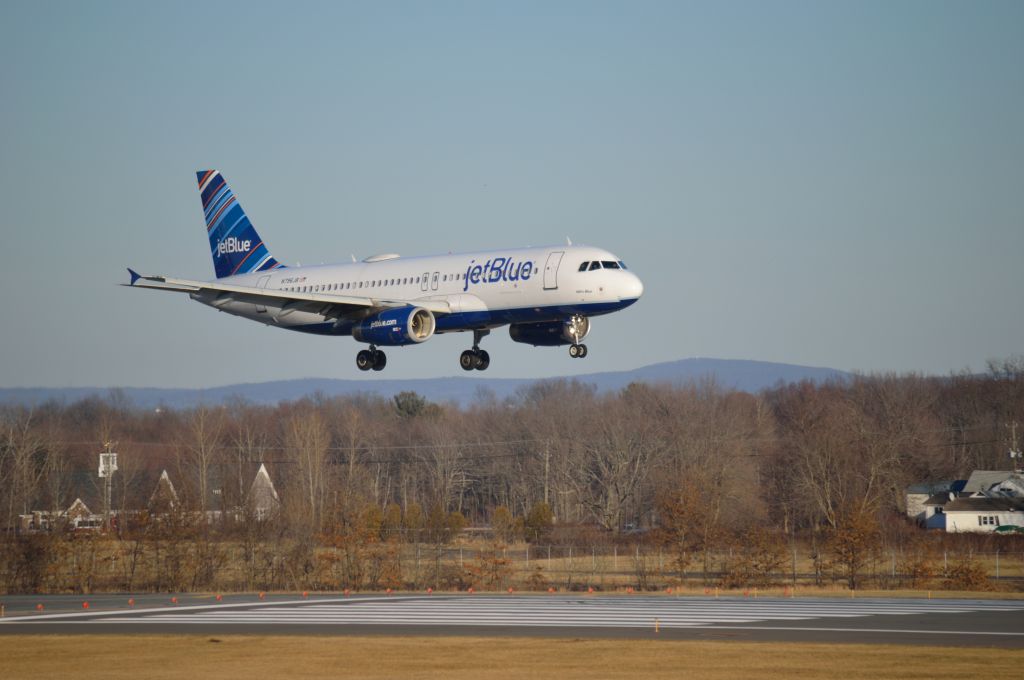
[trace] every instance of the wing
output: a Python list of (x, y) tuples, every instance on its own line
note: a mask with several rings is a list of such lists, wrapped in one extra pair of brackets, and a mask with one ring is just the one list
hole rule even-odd
[(156, 275), (141, 275), (129, 268), (131, 279), (130, 284), (120, 284), (128, 287), (179, 292), (200, 295), (216, 295), (215, 307), (218, 303), (243, 302), (278, 307), (285, 311), (304, 311), (337, 318), (356, 311), (382, 309), (410, 306), (420, 307), (441, 315), (450, 313), (451, 309), (446, 301), (434, 299), (423, 299), (411, 300), (365, 297), (319, 293), (301, 293), (234, 285), (225, 283), (185, 280)]

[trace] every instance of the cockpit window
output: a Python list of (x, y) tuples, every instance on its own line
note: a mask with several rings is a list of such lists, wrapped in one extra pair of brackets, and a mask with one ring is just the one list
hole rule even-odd
[(604, 269), (619, 269), (619, 264), (614, 261), (602, 261), (602, 265)]
[(590, 270), (591, 271), (595, 270), (600, 269), (601, 265), (602, 264), (598, 261), (594, 261), (590, 263), (589, 271)]
[(578, 270), (578, 271), (582, 272), (587, 271), (589, 265), (589, 261), (586, 261), (581, 264)]
[(618, 261), (618, 265), (619, 265), (621, 269), (626, 270), (627, 268), (624, 262), (622, 261)]

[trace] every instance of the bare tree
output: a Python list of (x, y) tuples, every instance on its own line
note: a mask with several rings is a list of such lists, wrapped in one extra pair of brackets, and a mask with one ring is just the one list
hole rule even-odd
[(37, 499), (40, 480), (45, 470), (45, 452), (43, 440), (35, 424), (32, 410), (20, 408), (12, 408), (5, 411), (0, 434), (3, 438), (0, 444), (0, 481), (6, 491), (5, 526), (14, 526), (18, 515), (28, 513)]
[(224, 409), (201, 406), (191, 411), (186, 421), (186, 428), (184, 433), (183, 449), (188, 466), (195, 475), (197, 501), (195, 505), (205, 518), (211, 494), (210, 473), (220, 461), (222, 451), (221, 438), (224, 428)]
[(305, 520), (312, 531), (319, 531), (323, 524), (325, 504), (327, 500), (327, 473), (328, 453), (330, 445), (330, 433), (319, 410), (313, 409), (306, 412), (292, 415), (287, 422), (285, 430), (285, 448), (296, 464), (297, 484)]

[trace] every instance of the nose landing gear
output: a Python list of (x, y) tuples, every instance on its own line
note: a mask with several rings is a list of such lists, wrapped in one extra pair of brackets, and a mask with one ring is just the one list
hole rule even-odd
[(473, 330), (474, 338), (472, 349), (464, 351), (460, 356), (460, 365), (463, 370), (470, 371), (475, 369), (483, 371), (489, 367), (490, 360), (489, 355), (486, 351), (479, 348), (479, 344), (483, 337), (489, 334), (490, 330)]
[(376, 349), (375, 345), (370, 345), (369, 350), (362, 350), (357, 353), (356, 362), (358, 368), (363, 371), (373, 370), (378, 371), (383, 370), (387, 362), (386, 354), (382, 351)]
[(589, 330), (589, 320), (584, 315), (573, 315), (566, 326), (566, 329), (573, 341), (569, 348), (569, 353), (571, 358), (583, 358), (587, 356), (588, 351), (586, 345), (579, 342), (581, 338), (587, 334)]

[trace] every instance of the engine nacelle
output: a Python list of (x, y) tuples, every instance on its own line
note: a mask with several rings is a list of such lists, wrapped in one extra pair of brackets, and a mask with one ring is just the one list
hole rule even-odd
[(356, 341), (383, 346), (400, 346), (424, 342), (433, 335), (435, 328), (435, 318), (429, 310), (417, 307), (403, 307), (383, 311), (363, 319), (352, 328), (352, 336)]
[[(560, 346), (582, 341), (590, 331), (590, 320), (582, 315), (562, 321), (513, 324), (508, 328), (512, 340), (519, 343), (530, 344), (534, 346)], [(574, 329), (577, 334), (574, 339)]]

